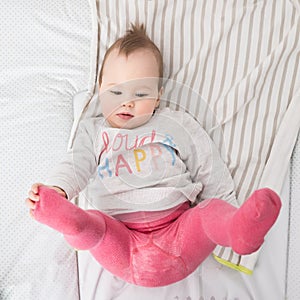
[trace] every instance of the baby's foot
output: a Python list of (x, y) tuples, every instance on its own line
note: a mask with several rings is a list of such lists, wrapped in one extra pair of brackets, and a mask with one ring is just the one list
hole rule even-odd
[(281, 206), (281, 201), (277, 194), (269, 189), (266, 188), (255, 191), (237, 211), (233, 218), (231, 226), (231, 233), (232, 247), (234, 251), (240, 254), (249, 254), (257, 250), (262, 245), (265, 236), (278, 217)]
[(39, 187), (39, 191), (40, 201), (36, 202), (36, 206), (33, 212), (34, 218), (38, 221), (49, 226), (58, 231), (64, 234), (75, 234), (79, 229), (80, 224), (77, 220), (77, 214), (80, 213), (80, 209), (70, 202), (65, 198), (58, 194), (55, 190), (45, 187)]
[(72, 240), (72, 246), (82, 249), (86, 249), (91, 247), (100, 240), (101, 240), (105, 231), (105, 223), (101, 214), (96, 212), (83, 210), (70, 202), (65, 198), (57, 193), (55, 190), (43, 186), (39, 188), (40, 201), (36, 202), (36, 206), (33, 212), (33, 215), (36, 220), (64, 234), (67, 240)]

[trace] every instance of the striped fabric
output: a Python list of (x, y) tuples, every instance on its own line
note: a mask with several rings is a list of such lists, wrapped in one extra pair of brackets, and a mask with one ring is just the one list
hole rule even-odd
[[(300, 3), (296, 0), (257, 1), (251, 0), (210, 1), (188, 0), (165, 1), (155, 0), (100, 0), (98, 3), (100, 43), (99, 48), (99, 65), (108, 46), (129, 27), (130, 22), (145, 24), (149, 35), (161, 50), (164, 60), (164, 75), (168, 80), (165, 87), (164, 105), (177, 109), (185, 109), (197, 119), (209, 133), (217, 145), (234, 179), (239, 203), (243, 202), (253, 190), (261, 186), (268, 186), (280, 192), (287, 169), (290, 156), (300, 124), (299, 90), (300, 86), (300, 68), (299, 63), (300, 45), (299, 41), (300, 11)], [(215, 254), (225, 260), (252, 269), (257, 257), (240, 257), (228, 249), (219, 248)], [(88, 114), (98, 114), (92, 110), (94, 106), (90, 105)]]

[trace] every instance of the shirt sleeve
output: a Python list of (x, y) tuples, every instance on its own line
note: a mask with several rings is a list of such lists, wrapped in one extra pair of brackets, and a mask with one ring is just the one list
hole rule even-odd
[(75, 197), (79, 192), (85, 188), (89, 180), (96, 170), (97, 168), (97, 158), (95, 150), (95, 140), (96, 136), (95, 131), (95, 126), (93, 126), (92, 122), (83, 122), (79, 125), (79, 129), (74, 141), (73, 147), (66, 155), (65, 159), (53, 169), (50, 173), (46, 183), (48, 185), (56, 186), (64, 190), (69, 200)]
[(202, 184), (202, 189), (197, 200), (200, 201), (211, 198), (216, 198), (224, 200), (233, 205), (238, 206), (236, 198), (233, 179), (226, 165), (222, 159), (216, 146), (205, 130), (201, 127), (199, 123), (189, 116), (185, 121), (185, 125), (184, 127), (189, 129), (189, 135), (190, 145), (185, 161), (186, 165), (190, 172), (193, 183), (194, 182)]

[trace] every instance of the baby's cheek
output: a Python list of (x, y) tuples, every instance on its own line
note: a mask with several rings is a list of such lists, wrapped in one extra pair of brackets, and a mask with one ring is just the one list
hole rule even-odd
[(114, 105), (108, 101), (101, 101), (101, 106), (100, 104), (101, 111), (105, 118), (109, 118), (114, 112), (117, 109), (115, 105)]

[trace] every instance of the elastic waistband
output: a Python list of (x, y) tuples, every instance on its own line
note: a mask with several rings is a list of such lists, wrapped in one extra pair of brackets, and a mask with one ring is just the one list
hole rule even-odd
[(140, 232), (148, 232), (161, 229), (167, 226), (175, 220), (182, 214), (187, 210), (190, 208), (189, 202), (185, 202), (185, 203), (171, 209), (166, 210), (165, 212), (165, 216), (156, 220), (152, 221), (147, 220), (151, 219), (151, 215), (156, 212), (143, 212), (131, 213), (134, 214), (138, 214), (139, 219), (145, 219), (145, 222), (135, 222), (137, 223), (129, 222), (122, 222), (130, 229), (136, 230)]

